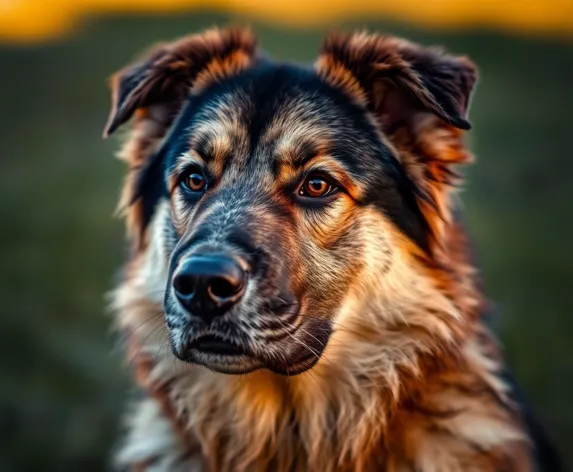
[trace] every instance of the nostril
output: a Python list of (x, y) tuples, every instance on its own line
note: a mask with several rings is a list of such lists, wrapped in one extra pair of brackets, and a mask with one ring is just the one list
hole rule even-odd
[(240, 264), (232, 257), (221, 254), (195, 254), (181, 262), (173, 278), (172, 284), (174, 293), (179, 302), (183, 306), (192, 314), (207, 320), (226, 313), (233, 304), (237, 303), (243, 293), (247, 275)]
[(243, 288), (243, 284), (241, 280), (233, 280), (221, 277), (217, 277), (212, 279), (209, 285), (209, 291), (212, 298), (221, 300), (228, 299), (238, 294)]
[(184, 296), (189, 296), (194, 294), (195, 288), (195, 278), (188, 276), (185, 274), (180, 274), (175, 276), (173, 282), (173, 286), (176, 292)]

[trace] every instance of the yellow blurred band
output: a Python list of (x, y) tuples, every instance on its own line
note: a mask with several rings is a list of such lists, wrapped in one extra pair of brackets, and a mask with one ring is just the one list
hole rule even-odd
[(67, 33), (84, 18), (94, 14), (122, 13), (189, 12), (196, 10), (226, 12), (244, 17), (296, 27), (310, 27), (342, 20), (357, 20), (376, 19), (395, 20), (415, 25), (437, 28), (454, 28), (485, 27), (493, 29), (549, 35), (571, 35), (573, 31), (573, 0), (337, 0), (111, 0), (0, 0), (0, 41), (35, 42), (59, 37)]

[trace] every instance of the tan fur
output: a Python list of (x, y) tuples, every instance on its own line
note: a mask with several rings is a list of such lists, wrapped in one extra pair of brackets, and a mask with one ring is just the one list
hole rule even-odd
[[(132, 287), (138, 296), (122, 309), (123, 317), (133, 316), (134, 339), (139, 343), (138, 349), (151, 355), (155, 363), (144, 385), (152, 394), (158, 386), (165, 386), (178, 418), (185, 418), (185, 427), (201, 444), (205, 470), (220, 471), (303, 471), (310, 470), (339, 471), (408, 470), (413, 463), (422, 471), (495, 470), (505, 448), (516, 448), (515, 461), (525, 455), (528, 447), (517, 418), (502, 407), (507, 388), (497, 376), (498, 360), (487, 357), (476, 336), (457, 333), (473, 330), (472, 322), (463, 319), (453, 303), (438, 292), (430, 281), (419, 275), (414, 262), (405, 253), (393, 255), (391, 264), (366, 256), (371, 266), (362, 270), (373, 275), (372, 280), (362, 280), (349, 295), (336, 318), (336, 329), (319, 364), (310, 371), (290, 379), (263, 371), (236, 377), (218, 374), (177, 361), (158, 344), (161, 337), (153, 343), (146, 330), (138, 332), (134, 329), (162, 307), (158, 304), (136, 314), (153, 290), (162, 290), (162, 283), (146, 291), (140, 286)], [(365, 233), (371, 252), (379, 254), (380, 246), (399, 247), (401, 241), (383, 241)], [(181, 453), (174, 436), (172, 452), (165, 448), (166, 462)], [(363, 219), (375, 219), (378, 225), (387, 225), (378, 214), (364, 214)], [(298, 435), (292, 430), (291, 414), (299, 424)], [(157, 414), (157, 429), (165, 420)], [(375, 275), (379, 271), (387, 273), (383, 280)], [(128, 291), (133, 283), (130, 279), (123, 288)], [(430, 355), (441, 356), (434, 361)]]
[[(209, 472), (444, 472), (517, 470), (532, 471), (530, 446), (516, 408), (509, 400), (508, 387), (501, 378), (502, 361), (491, 336), (482, 325), (479, 314), (483, 304), (468, 257), (464, 232), (452, 217), (451, 195), (455, 181), (450, 165), (470, 161), (459, 130), (425, 111), (384, 135), (411, 177), (429, 199), (422, 208), (433, 234), (432, 252), (424, 253), (401, 233), (382, 212), (353, 202), (362, 194), (358, 184), (338, 200), (319, 221), (307, 221), (302, 213), (292, 210), (297, 229), (281, 228), (289, 245), (298, 249), (290, 262), (294, 268), (300, 261), (329, 270), (299, 274), (313, 287), (322, 288), (333, 305), (333, 332), (317, 365), (293, 378), (261, 370), (238, 376), (225, 375), (179, 361), (169, 351), (166, 328), (162, 325), (163, 295), (167, 282), (168, 255), (164, 254), (165, 220), (173, 215), (179, 232), (194, 215), (182, 215), (174, 189), (171, 202), (162, 201), (146, 234), (146, 244), (139, 247), (113, 300), (119, 327), (129, 340), (129, 361), (147, 398), (134, 408), (128, 437), (117, 461), (131, 470)], [(328, 132), (287, 114), (279, 117), (262, 140), (267, 151), (271, 148), (282, 162), (281, 178), (286, 182), (295, 175), (288, 157), (299, 152), (301, 139), (316, 140), (317, 160), (324, 159), (334, 172), (345, 173), (339, 162), (328, 162)], [(331, 54), (323, 55), (316, 66), (326, 81), (345, 89), (361, 104), (376, 102), (371, 93), (387, 94), (386, 86), (368, 89), (348, 64)], [(225, 151), (232, 142), (235, 160), (242, 162), (245, 138), (238, 116), (230, 110), (204, 126), (220, 156), (214, 160), (213, 172), (221, 172)], [(409, 85), (419, 87), (407, 61), (412, 45), (396, 40), (357, 35), (348, 39), (350, 63), (367, 47), (390, 47), (388, 70), (394, 68)], [(146, 121), (144, 111), (124, 151), (130, 162), (139, 162), (163, 134)], [(222, 62), (209, 62), (198, 75), (200, 88), (205, 77), (221, 77), (247, 65), (247, 58), (241, 49)], [(344, 265), (330, 255), (330, 248), (348, 233), (362, 250)], [(277, 230), (258, 203), (259, 224)], [(427, 106), (436, 106), (422, 89), (419, 97)], [(128, 207), (128, 219), (137, 220), (139, 208)], [(201, 160), (192, 150), (180, 160)], [(387, 127), (373, 109), (370, 119)], [(206, 219), (216, 206), (198, 218)], [(303, 342), (293, 335), (292, 344)]]

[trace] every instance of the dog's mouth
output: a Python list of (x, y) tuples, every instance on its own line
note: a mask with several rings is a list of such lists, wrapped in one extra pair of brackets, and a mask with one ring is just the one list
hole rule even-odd
[[(254, 335), (253, 345), (245, 339), (250, 337), (231, 323), (219, 323), (218, 330), (211, 329), (200, 332), (188, 329), (182, 337), (171, 338), (171, 346), (174, 355), (184, 362), (201, 365), (216, 372), (231, 374), (244, 374), (260, 369), (267, 369), (275, 373), (289, 376), (301, 373), (313, 367), (319, 360), (330, 336), (331, 326), (326, 318), (310, 318), (305, 320), (304, 329), (298, 330), (303, 323), (295, 323), (300, 307), (291, 303), (283, 308), (282, 314), (274, 311), (276, 316), (283, 315), (280, 320), (269, 318), (264, 320), (267, 324), (261, 327), (261, 332)], [(175, 338), (178, 342), (174, 343)]]
[(227, 356), (242, 356), (247, 355), (246, 350), (241, 346), (231, 341), (223, 339), (224, 338), (214, 335), (206, 335), (198, 338), (191, 342), (188, 347), (201, 353), (214, 355)]
[(214, 371), (227, 374), (242, 374), (254, 371), (262, 367), (261, 362), (256, 359), (247, 349), (238, 343), (213, 334), (206, 334), (193, 339), (186, 347), (184, 351), (180, 353), (174, 350), (175, 355), (182, 360), (190, 363), (202, 365)]

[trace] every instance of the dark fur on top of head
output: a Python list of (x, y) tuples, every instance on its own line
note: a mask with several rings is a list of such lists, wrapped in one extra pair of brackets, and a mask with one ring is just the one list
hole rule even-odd
[[(503, 359), (482, 319), (484, 303), (468, 253), (468, 240), (450, 197), (458, 178), (453, 167), (471, 161), (460, 131), (469, 129), (468, 106), (477, 71), (470, 61), (391, 37), (362, 33), (327, 37), (313, 69), (261, 59), (252, 33), (235, 30), (213, 30), (155, 48), (145, 60), (120, 72), (113, 81), (113, 107), (106, 134), (134, 117), (132, 131), (122, 153), (130, 167), (122, 203), (134, 245), (126, 277), (114, 295), (119, 327), (127, 336), (137, 380), (148, 396), (135, 411), (130, 434), (117, 461), (135, 470), (235, 472), (404, 472), (492, 472), (502, 470), (535, 471), (535, 456), (523, 419), (503, 375)], [(172, 290), (175, 271), (187, 258), (215, 253), (231, 254), (247, 271), (245, 294), (229, 311), (207, 322), (179, 303)], [(199, 354), (185, 348), (206, 335), (242, 348), (235, 360)], [(316, 200), (300, 192), (312, 176), (324, 180), (335, 189)], [(191, 192), (182, 184), (191, 168), (208, 182), (202, 191)], [(178, 359), (162, 347), (170, 344)]]

